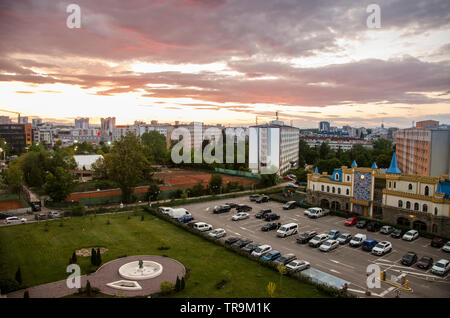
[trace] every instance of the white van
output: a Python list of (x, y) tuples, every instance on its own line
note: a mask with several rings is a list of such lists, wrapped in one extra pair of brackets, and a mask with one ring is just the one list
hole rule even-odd
[(280, 237), (284, 237), (299, 233), (298, 232), (298, 224), (294, 223), (291, 223), (283, 225), (277, 230), (277, 236)]
[(158, 211), (163, 213), (165, 214), (169, 214), (169, 212), (173, 210), (172, 208), (168, 207), (160, 207), (159, 206)]
[(310, 208), (310, 211), (308, 217), (313, 218), (318, 218), (327, 215), (328, 213), (321, 208)]
[(363, 241), (367, 239), (366, 235), (364, 234), (358, 233), (350, 240), (349, 245), (353, 247), (360, 247), (362, 245)]
[(190, 215), (190, 213), (187, 209), (181, 208), (177, 208), (175, 209), (171, 209), (167, 214), (171, 217), (177, 219), (182, 217), (186, 215)]
[(212, 230), (212, 226), (211, 225), (204, 222), (198, 222), (194, 224), (193, 227), (195, 229), (202, 232)]

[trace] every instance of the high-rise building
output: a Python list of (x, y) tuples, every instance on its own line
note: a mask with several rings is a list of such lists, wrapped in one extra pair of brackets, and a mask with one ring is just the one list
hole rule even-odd
[(423, 128), (434, 127), (438, 127), (439, 125), (439, 121), (431, 120), (426, 120), (424, 121), (420, 121), (416, 123), (416, 128)]
[(450, 174), (450, 127), (445, 125), (426, 128), (411, 128), (398, 130), (396, 136), (396, 150), (399, 167), (404, 173), (427, 176), (440, 176), (446, 174)]
[(19, 120), (18, 124), (27, 124), (28, 122), (28, 117), (20, 117)]
[(330, 123), (326, 121), (321, 121), (319, 124), (319, 132), (326, 132), (330, 131)]
[(33, 128), (37, 127), (37, 126), (42, 124), (42, 119), (38, 118), (33, 118), (32, 121), (32, 126)]
[(12, 124), (0, 125), (0, 138), (4, 138), (8, 145), (9, 149), (12, 153), (19, 153), (23, 151), (27, 147), (32, 146), (32, 129), (31, 124)]
[(114, 133), (114, 132), (116, 125), (116, 118), (114, 117), (110, 117), (106, 118), (101, 118), (101, 135), (103, 140), (106, 141), (112, 141), (112, 136)]
[(0, 124), (9, 124), (11, 123), (11, 119), (7, 116), (0, 116)]
[(80, 119), (75, 119), (75, 128), (78, 129), (89, 129), (89, 118), (78, 118)]
[(281, 122), (276, 121), (266, 124), (249, 127), (249, 167), (254, 173), (259, 173), (266, 169), (269, 171), (273, 171), (280, 175), (298, 166), (299, 152), (299, 129), (295, 127), (285, 125)]

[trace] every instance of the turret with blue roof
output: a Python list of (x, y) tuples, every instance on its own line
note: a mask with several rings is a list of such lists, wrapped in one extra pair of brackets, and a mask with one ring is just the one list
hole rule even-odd
[(374, 162), (371, 167), (371, 169), (378, 169), (378, 167), (376, 163), (377, 162)]
[(400, 174), (403, 172), (399, 169), (396, 158), (396, 154), (394, 151), (391, 161), (390, 166), (386, 172), (386, 173), (391, 174)]
[(314, 174), (318, 175), (319, 173), (317, 165), (315, 168)]
[(351, 165), (352, 169), (353, 168), (359, 167), (358, 166), (356, 162), (356, 160), (355, 159)]

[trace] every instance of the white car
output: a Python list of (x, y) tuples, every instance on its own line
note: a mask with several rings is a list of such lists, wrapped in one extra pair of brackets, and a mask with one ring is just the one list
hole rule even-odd
[(381, 241), (383, 242), (379, 242), (372, 250), (372, 254), (380, 256), (392, 251), (392, 245), (390, 242), (386, 241)]
[(442, 259), (440, 260), (434, 264), (431, 270), (432, 273), (443, 276), (448, 272), (450, 271), (450, 261), (445, 259)]
[(286, 268), (289, 270), (294, 272), (301, 271), (310, 267), (310, 263), (306, 261), (302, 260), (294, 260), (286, 265)]
[(449, 241), (442, 247), (442, 251), (446, 252), (450, 252), (450, 241)]
[(326, 241), (320, 245), (319, 249), (324, 252), (327, 252), (335, 249), (339, 246), (339, 242), (336, 240), (328, 240)]
[(220, 228), (216, 229), (215, 229), (209, 233), (207, 234), (211, 237), (216, 238), (220, 238), (226, 236), (226, 231), (224, 229)]
[(232, 216), (232, 220), (235, 221), (241, 220), (249, 218), (249, 214), (244, 212), (239, 212), (241, 213), (237, 213), (237, 214)]
[(320, 234), (319, 234), (312, 238), (309, 242), (309, 246), (314, 247), (318, 247), (324, 242), (328, 239), (328, 235), (324, 233)]
[(59, 218), (61, 217), (60, 213), (55, 211), (52, 211), (48, 213), (48, 216), (51, 218)]
[(19, 218), (14, 216), (12, 217), (7, 217), (4, 222), (6, 224), (12, 224), (21, 223), (25, 223), (28, 221), (24, 218)]
[(196, 222), (195, 224), (194, 222), (193, 228), (197, 230), (202, 232), (212, 230), (212, 225), (208, 224), (204, 222)]
[(414, 230), (411, 230), (407, 232), (403, 235), (402, 239), (404, 240), (411, 241), (412, 241), (418, 238), (419, 236), (419, 235), (418, 231)]
[(285, 186), (288, 187), (296, 189), (300, 187), (299, 186), (293, 183), (289, 183)]
[(360, 247), (365, 239), (367, 238), (365, 234), (358, 233), (350, 240), (349, 245), (353, 247)]
[(169, 207), (159, 207), (158, 210), (159, 211), (165, 214), (169, 214), (169, 211), (170, 213), (173, 209)]
[(253, 256), (260, 257), (264, 254), (271, 251), (272, 249), (273, 248), (269, 245), (260, 245), (262, 246), (258, 246), (251, 254)]

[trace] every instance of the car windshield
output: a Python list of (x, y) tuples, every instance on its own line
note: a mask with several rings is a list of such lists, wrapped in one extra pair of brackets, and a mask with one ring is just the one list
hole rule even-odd
[(436, 263), (435, 266), (440, 268), (444, 268), (444, 264), (442, 263)]
[(354, 220), (350, 218), (345, 221), (351, 222)]
[(332, 243), (333, 242), (327, 241), (323, 244), (326, 246), (330, 246)]
[(362, 240), (362, 238), (360, 237), (354, 237), (354, 241), (357, 241), (358, 242)]
[(379, 248), (384, 248), (385, 246), (385, 244), (381, 243), (379, 243), (374, 247)]
[(284, 231), (282, 232), (286, 231), (286, 226), (285, 228), (284, 226), (280, 228), (279, 231)]

